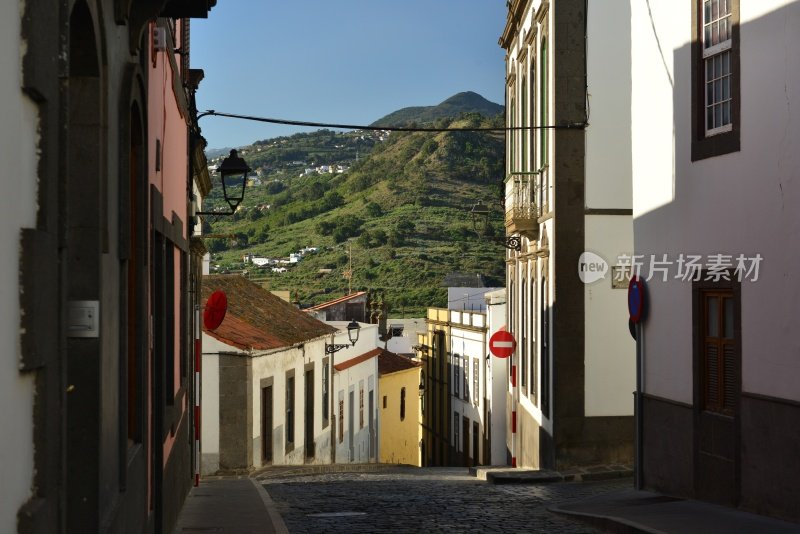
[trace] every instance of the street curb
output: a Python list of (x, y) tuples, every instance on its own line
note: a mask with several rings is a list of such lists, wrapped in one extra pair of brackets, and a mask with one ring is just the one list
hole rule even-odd
[(633, 470), (624, 467), (614, 468), (592, 468), (568, 472), (561, 472), (546, 470), (511, 468), (504, 466), (490, 466), (486, 467), (478, 466), (469, 468), (469, 474), (479, 479), (492, 484), (540, 484), (562, 482), (588, 482), (633, 477)]
[(559, 505), (555, 505), (547, 508), (550, 512), (572, 518), (581, 522), (610, 533), (615, 534), (668, 534), (663, 531), (653, 529), (637, 523), (615, 516), (609, 516), (561, 509)]
[(251, 483), (254, 485), (265, 507), (266, 508), (276, 534), (290, 534), (282, 518), (276, 508), (274, 503), (268, 493), (262, 485), (254, 479), (250, 478)]

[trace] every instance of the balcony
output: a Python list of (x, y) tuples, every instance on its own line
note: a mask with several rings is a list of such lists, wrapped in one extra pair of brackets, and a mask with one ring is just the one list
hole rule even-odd
[(539, 225), (538, 220), (541, 215), (540, 205), (536, 202), (539, 195), (538, 173), (510, 173), (507, 178), (505, 224), (507, 234), (520, 234), (531, 239), (538, 239)]

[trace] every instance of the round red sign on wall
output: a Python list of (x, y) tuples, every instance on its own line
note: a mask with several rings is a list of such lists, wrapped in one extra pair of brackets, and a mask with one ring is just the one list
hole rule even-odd
[(489, 350), (494, 355), (501, 358), (505, 358), (513, 354), (516, 347), (516, 341), (513, 334), (504, 330), (500, 330), (491, 336), (489, 343)]
[(227, 312), (227, 298), (225, 293), (218, 289), (211, 294), (206, 304), (203, 315), (204, 326), (208, 330), (214, 330), (220, 326)]

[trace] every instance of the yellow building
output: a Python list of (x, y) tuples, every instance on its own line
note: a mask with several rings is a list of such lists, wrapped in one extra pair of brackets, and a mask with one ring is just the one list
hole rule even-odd
[(384, 350), (378, 357), (379, 377), (379, 390), (381, 395), (380, 430), (380, 463), (395, 463), (421, 466), (421, 456), (420, 445), (422, 438), (420, 399), (420, 373), (422, 364), (407, 357)]

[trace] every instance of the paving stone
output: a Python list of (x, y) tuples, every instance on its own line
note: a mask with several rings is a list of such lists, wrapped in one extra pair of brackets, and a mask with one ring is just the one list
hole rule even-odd
[(544, 485), (493, 485), (476, 479), (464, 468), (424, 468), (398, 467), (373, 472), (347, 473), (315, 473), (259, 477), (291, 533), (344, 532), (350, 533), (369, 532), (413, 533), (418, 532), (510, 532), (584, 533), (596, 531), (586, 525), (549, 512), (546, 508), (558, 502), (597, 495), (629, 487), (633, 484), (628, 478), (591, 482), (561, 482)]

